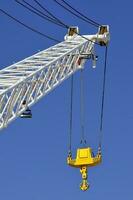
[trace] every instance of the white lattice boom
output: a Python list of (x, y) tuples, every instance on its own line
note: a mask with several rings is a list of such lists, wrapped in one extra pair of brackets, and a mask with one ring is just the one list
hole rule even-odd
[[(105, 34), (101, 35), (95, 34), (97, 35), (86, 35), (85, 37), (93, 41), (93, 42), (90, 41), (77, 35), (73, 36), (58, 44), (38, 53), (19, 62), (1, 70), (0, 71), (0, 129), (7, 127), (8, 124), (26, 110), (26, 108), (31, 106), (37, 102), (41, 98), (47, 94), (51, 91), (63, 81), (78, 70), (84, 65), (86, 55), (91, 57), (92, 53), (94, 49), (94, 42), (104, 41), (108, 40)], [(26, 101), (26, 105), (24, 107), (23, 102)]]

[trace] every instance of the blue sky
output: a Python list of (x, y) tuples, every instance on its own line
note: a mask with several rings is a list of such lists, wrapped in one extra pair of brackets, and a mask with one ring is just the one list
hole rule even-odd
[[(79, 170), (70, 168), (66, 165), (66, 161), (68, 140), (70, 80), (66, 81), (35, 105), (32, 109), (33, 116), (32, 120), (28, 120), (18, 119), (14, 122), (6, 129), (1, 131), (0, 140), (0, 200), (12, 200), (28, 200), (75, 199), (79, 200), (84, 198), (84, 200), (109, 199), (132, 200), (133, 193), (132, 186), (132, 171), (133, 167), (132, 148), (132, 144), (133, 136), (132, 132), (133, 126), (133, 117), (132, 104), (133, 100), (132, 89), (133, 80), (132, 75), (133, 71), (132, 64), (132, 36), (133, 32), (132, 23), (132, 1), (113, 1), (107, 1), (103, 0), (99, 1), (92, 1), (68, 0), (71, 4), (91, 18), (101, 23), (110, 25), (111, 40), (109, 47), (106, 90), (104, 119), (103, 158), (103, 163), (97, 167), (90, 169), (89, 172), (90, 190), (83, 192), (79, 190), (79, 184), (81, 180)], [(47, 40), (17, 24), (0, 13), (0, 21), (1, 27), (0, 36), (1, 40), (0, 51), (1, 52), (0, 65), (1, 69), (9, 65), (48, 47), (54, 45), (54, 42)], [(96, 48), (99, 58), (96, 70), (92, 70), (90, 61), (86, 63), (84, 72), (85, 80), (85, 91), (86, 121), (85, 125), (88, 144), (92, 146), (95, 152), (97, 147), (99, 127), (100, 104), (104, 49), (101, 47)], [(0, 8), (4, 9), (23, 21), (45, 33), (55, 37), (60, 40), (63, 40), (66, 30), (57, 27), (44, 21), (20, 7), (12, 0), (0, 0)], [(80, 30), (81, 34), (90, 34), (98, 32), (95, 28), (76, 18), (59, 7), (51, 0), (46, 1), (40, 0), (40, 2), (44, 4), (67, 24), (78, 25)], [(80, 126), (79, 128), (79, 73), (75, 74), (74, 107), (73, 149), (74, 152), (79, 145)]]

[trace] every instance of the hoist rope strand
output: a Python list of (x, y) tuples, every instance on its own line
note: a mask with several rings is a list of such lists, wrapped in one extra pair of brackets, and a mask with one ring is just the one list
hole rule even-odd
[(85, 124), (85, 116), (84, 101), (84, 80), (83, 73), (83, 69), (81, 69), (80, 74), (80, 119), (81, 133), (81, 142), (80, 140), (81, 144), (85, 145), (86, 144), (85, 133), (85, 126), (84, 128)]
[(105, 55), (104, 64), (103, 79), (102, 94), (101, 106), (100, 119), (100, 125), (99, 140), (99, 147), (103, 146), (102, 145), (103, 133), (103, 123), (104, 111), (105, 97), (106, 82), (106, 78), (107, 68), (107, 60), (108, 48), (106, 45), (105, 50)]
[(70, 89), (70, 114), (69, 129), (69, 152), (71, 152), (72, 148), (72, 131), (73, 117), (73, 81), (74, 83), (73, 78), (74, 80), (73, 76), (73, 74), (71, 78)]

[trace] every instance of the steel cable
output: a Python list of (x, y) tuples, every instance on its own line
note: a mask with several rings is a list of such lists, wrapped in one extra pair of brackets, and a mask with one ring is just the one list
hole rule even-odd
[(2, 13), (10, 18), (23, 26), (28, 29), (31, 30), (31, 31), (36, 33), (42, 36), (55, 42), (62, 42), (50, 36), (40, 32), (40, 31), (37, 30), (27, 25), (21, 21), (11, 15), (2, 9), (0, 9), (0, 13), (1, 11)]
[[(82, 19), (87, 22), (86, 20), (88, 20), (88, 23), (90, 23), (91, 22), (94, 23), (96, 26), (101, 26), (101, 25), (95, 21), (89, 18), (85, 15), (70, 5), (66, 0), (60, 0), (70, 8), (83, 17), (82, 17), (85, 18), (85, 19)], [(87, 19), (85, 20), (85, 19)]]
[(105, 97), (106, 82), (107, 65), (107, 60), (108, 48), (106, 45), (105, 50), (105, 55), (104, 64), (103, 79), (102, 94), (101, 104), (100, 119), (100, 126), (99, 130), (100, 128), (99, 133), (99, 145), (100, 149), (102, 145), (103, 133), (103, 123), (104, 111)]
[(54, 18), (52, 19), (54, 19), (65, 27), (68, 28), (70, 27), (68, 26), (64, 23), (58, 18), (54, 15), (47, 9), (38, 1), (36, 0), (32, 0), (38, 4), (36, 5), (38, 5), (46, 12), (51, 16)]
[(84, 101), (84, 80), (83, 73), (83, 69), (81, 69), (80, 76), (80, 119), (81, 133), (81, 144), (85, 145), (86, 144), (85, 133), (85, 126), (84, 128), (85, 124), (85, 116)]
[[(63, 27), (61, 28), (69, 29), (70, 26), (61, 21), (60, 19), (56, 17), (49, 11), (40, 3), (36, 0), (32, 0), (34, 1), (44, 10), (55, 19), (55, 23), (54, 21), (51, 22), (57, 25)], [(84, 36), (80, 35), (82, 34), (77, 33), (77, 35), (78, 35), (82, 38), (86, 39), (86, 40), (95, 44), (100, 45), (100, 44), (89, 39)], [(24, 0), (22, 0), (22, 1), (31, 7), (39, 12), (40, 11), (33, 6)], [(15, 0), (15, 1), (21, 3), (17, 0)], [(42, 11), (41, 14), (44, 14)], [(47, 20), (47, 19), (45, 17), (45, 20)], [(52, 20), (48, 20), (49, 22), (50, 21)], [(45, 15), (45, 16), (49, 17), (46, 15)], [(51, 18), (50, 18), (50, 19), (54, 20)], [(24, 4), (23, 6), (25, 6)]]
[(31, 12), (44, 19), (47, 21), (48, 21), (59, 26), (64, 27), (62, 24), (58, 23), (52, 18), (45, 14), (39, 10), (35, 8), (35, 7), (28, 3), (29, 2), (23, 1), (23, 2), (29, 6), (24, 5), (23, 3), (18, 0), (15, 0), (15, 2), (22, 6)]
[(88, 21), (82, 17), (75, 13), (70, 9), (65, 6), (56, 0), (53, 0), (53, 1), (66, 10), (73, 15), (79, 18), (84, 21), (85, 21), (90, 24), (96, 27), (99, 27), (99, 25), (97, 25), (94, 23), (90, 21)]
[(69, 153), (71, 153), (72, 149), (72, 132), (73, 118), (73, 81), (74, 83), (73, 78), (74, 80), (73, 76), (73, 74), (71, 78), (70, 89), (70, 115), (69, 130)]

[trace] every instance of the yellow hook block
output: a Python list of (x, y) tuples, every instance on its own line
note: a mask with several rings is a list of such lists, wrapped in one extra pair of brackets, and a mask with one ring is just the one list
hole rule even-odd
[(102, 160), (101, 151), (99, 148), (97, 155), (95, 156), (93, 155), (92, 150), (89, 146), (88, 148), (83, 148), (77, 149), (77, 152), (76, 159), (72, 159), (72, 155), (70, 154), (68, 155), (67, 160), (67, 164), (71, 166), (76, 168), (80, 168), (80, 170), (82, 177), (82, 182), (80, 186), (80, 189), (84, 191), (86, 191), (89, 187), (89, 185), (87, 181), (88, 175), (88, 167), (92, 167), (98, 165)]

